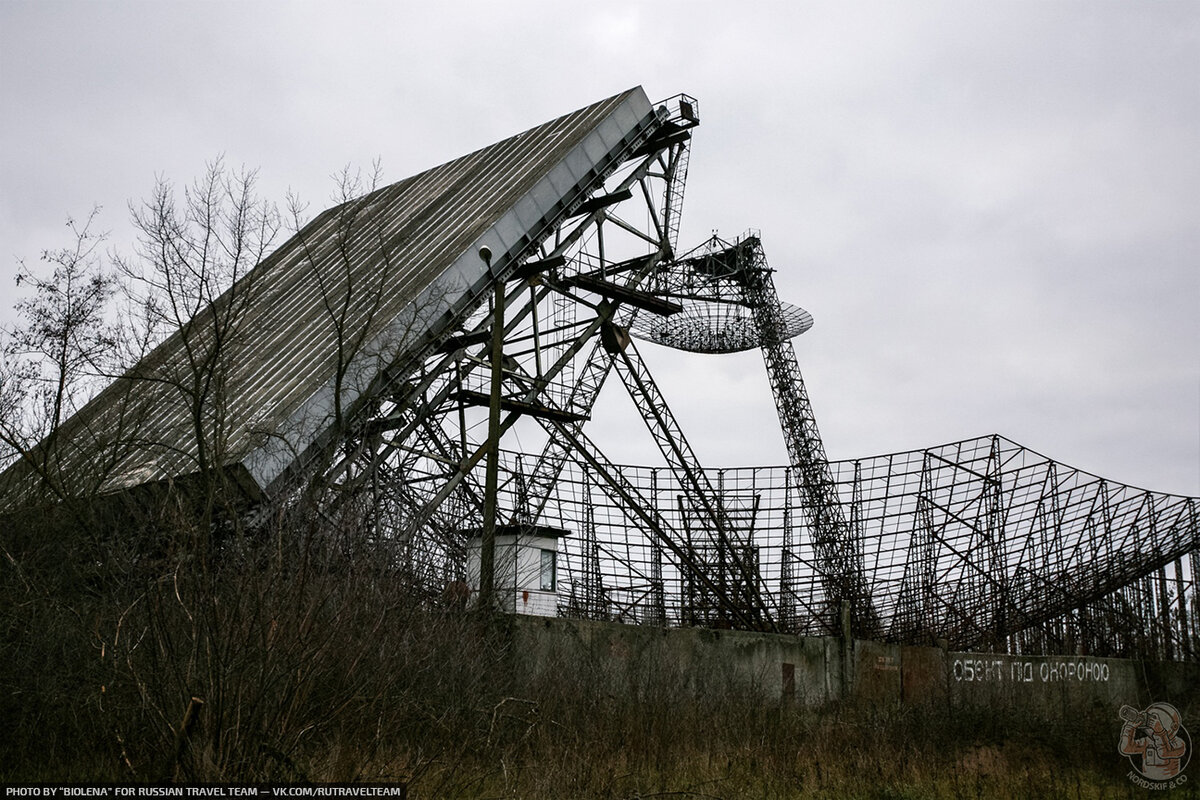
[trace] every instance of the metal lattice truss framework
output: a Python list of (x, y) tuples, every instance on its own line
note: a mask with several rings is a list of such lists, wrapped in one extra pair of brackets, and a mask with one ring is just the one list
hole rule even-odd
[[(0, 474), (0, 512), (15, 512), (75, 494), (111, 495), (156, 482), (175, 486), (225, 473), (253, 497), (277, 498), (316, 473), (389, 402), (425, 402), (425, 389), (412, 375), (453, 357), (455, 337), (488, 321), (478, 310), (489, 301), (496, 281), (506, 281), (515, 293), (531, 287), (552, 264), (532, 265), (542, 256), (557, 257), (583, 241), (598, 241), (599, 250), (563, 267), (558, 287), (575, 292), (561, 280), (612, 264), (620, 250), (613, 234), (626, 229), (642, 244), (635, 254), (658, 253), (678, 228), (674, 185), (662, 188), (666, 171), (684, 173), (688, 132), (697, 122), (695, 102), (682, 98), (656, 106), (636, 87), (321, 213), (264, 260), (242, 272), (221, 296), (178, 327), (148, 355), (88, 402), (36, 450)], [(662, 192), (646, 200), (658, 213), (634, 226), (609, 206), (635, 193)], [(202, 242), (161, 267), (216, 279)], [(161, 302), (196, 304), (196, 297), (170, 295)], [(647, 263), (622, 272), (622, 281), (635, 280)], [(478, 256), (485, 246), (494, 255), (487, 263)], [(545, 299), (549, 284), (532, 289)], [(637, 170), (636, 178), (609, 181)]]
[[(923, 644), (943, 638), (956, 648), (1011, 648), (1020, 650), (1194, 656), (1200, 653), (1200, 598), (1196, 589), (1200, 500), (1130, 488), (1066, 467), (996, 435), (927, 449), (828, 465), (862, 563), (882, 639)], [(697, 617), (696, 599), (685, 566), (654, 541), (620, 495), (607, 487), (593, 465), (578, 459), (559, 479), (542, 518), (580, 533), (566, 542), (565, 613), (641, 622), (685, 624)], [(812, 635), (830, 633), (831, 583), (826, 558), (803, 520), (815, 518), (800, 472), (791, 466), (710, 470), (706, 474), (729, 518), (736, 522), (756, 569), (757, 593), (781, 630)], [(688, 533), (687, 511), (677, 501), (686, 494), (670, 469), (605, 465), (629, 491), (654, 504), (667, 528)]]
[[(605, 456), (586, 440), (581, 428), (615, 363), (623, 378), (636, 385), (662, 445), (686, 477), (695, 511), (719, 540), (727, 528), (703, 483), (703, 472), (665, 405), (648, 399), (657, 389), (640, 363), (619, 320), (622, 305), (670, 315), (679, 308), (642, 290), (648, 277), (673, 256), (691, 129), (698, 121), (696, 101), (683, 95), (659, 107), (663, 128), (631, 152), (594, 193), (541, 243), (540, 250), (503, 279), (505, 298), (501, 435), (532, 420), (544, 429), (545, 449), (509, 481), (519, 489), (504, 513), (515, 522), (536, 519), (570, 455), (588, 454), (600, 464)], [(493, 318), (490, 305), (475, 310), (421, 366), (396, 385), (375, 416), (364, 424), (331, 472), (336, 498), (367, 498), (367, 506), (378, 510), (379, 535), (419, 554), (423, 565), (440, 565), (435, 581), (460, 574), (467, 532), (479, 529), (483, 495), (479, 474), (489, 438), (483, 412), (488, 400), (489, 348)], [(632, 495), (628, 499), (660, 541), (686, 564), (696, 559), (671, 532), (658, 525), (651, 505)], [(721, 592), (716, 585), (707, 588), (722, 597), (724, 615), (748, 622), (761, 617), (751, 601)], [(701, 585), (712, 583), (705, 566), (697, 562), (693, 571)]]
[[(813, 324), (806, 311), (779, 302), (759, 239), (714, 240), (680, 257), (676, 244), (692, 130), (699, 122), (697, 102), (684, 94), (655, 105), (634, 89), (329, 211), (322, 215), (65, 426), (72, 449), (55, 455), (66, 486), (100, 455), (112, 468), (95, 474), (98, 493), (115, 492), (151, 479), (180, 483), (197, 471), (207, 424), (190, 423), (184, 410), (202, 405), (187, 381), (164, 382), (159, 372), (217, 337), (210, 322), (239, 307), (243, 349), (213, 355), (227, 387), (217, 469), (232, 470), (265, 509), (316, 496), (330, 518), (352, 513), (432, 597), (464, 576), (470, 540), (484, 525), (484, 456), (497, 441), (525, 446), (504, 452), (494, 501), (505, 530), (561, 530), (560, 613), (654, 624), (726, 626), (816, 634), (853, 631), (902, 643), (945, 639), (955, 647), (1074, 648), (1193, 657), (1197, 652), (1198, 500), (1134, 490), (1055, 463), (998, 436), (851, 462), (828, 462), (790, 340)], [(788, 467), (716, 470), (702, 467), (629, 333), (644, 340), (701, 353), (761, 349), (789, 455)], [(619, 466), (584, 432), (597, 398), (613, 372), (663, 457), (660, 468)], [(504, 292), (498, 424), (488, 425), (496, 292)], [(7, 507), (39, 495), (36, 478), (18, 465), (3, 475)], [(93, 435), (136, 417), (138, 435), (117, 447)]]
[[(771, 273), (757, 235), (750, 235), (733, 244), (723, 241), (714, 235), (710, 241), (660, 271), (656, 288), (661, 294), (689, 301), (695, 307), (688, 325), (685, 349), (701, 352), (727, 352), (733, 337), (761, 348), (789, 456), (807, 498), (805, 519), (818, 554), (826, 593), (839, 613), (844, 603), (854, 630), (865, 637), (878, 634), (878, 622), (867, 587), (862, 558), (836, 492), (814, 415), (790, 339), (812, 327), (812, 317), (801, 309), (783, 304), (777, 297)], [(647, 326), (650, 338), (669, 343), (672, 320)], [(694, 324), (703, 318), (705, 325)]]
[[(1064, 466), (997, 437), (852, 462), (827, 462), (790, 340), (795, 326), (778, 302), (759, 240), (753, 235), (733, 244), (717, 241), (676, 259), (670, 240), (654, 253), (610, 263), (599, 257), (605, 221), (585, 221), (559, 241), (570, 243), (560, 267), (534, 285), (551, 291), (509, 290), (508, 306), (520, 308), (526, 322), (511, 320), (506, 344), (507, 430), (524, 414), (536, 418), (550, 436), (540, 454), (507, 452), (498, 504), (511, 523), (548, 526), (573, 533), (563, 541), (562, 614), (645, 623), (727, 625), (813, 634), (838, 632), (840, 609), (850, 604), (855, 632), (901, 642), (946, 640), (954, 646), (1044, 650), (1085, 647), (1091, 652), (1190, 655), (1197, 652), (1197, 500), (1133, 490)], [(481, 413), (468, 421), (470, 406), (483, 403), (486, 346), (456, 355), (453, 371), (441, 366), (440, 414), (427, 405), (409, 416), (411, 440), (374, 451), (372, 507), (393, 503), (385, 535), (408, 543), (409, 557), (425, 571), (432, 590), (461, 572), (468, 532), (478, 530), (482, 494), (477, 473), (460, 467), (479, 464), (485, 442)], [(620, 321), (650, 340), (676, 317), (668, 304), (689, 305), (693, 319), (706, 319), (688, 349), (722, 351), (721, 319), (751, 319), (754, 331), (739, 333), (747, 347), (761, 347), (792, 463), (790, 467), (714, 471), (702, 468)], [(588, 411), (613, 370), (627, 390), (665, 459), (665, 468), (615, 466), (583, 431)], [(598, 299), (579, 290), (582, 285), (605, 291)], [(548, 363), (564, 378), (547, 382)], [(681, 152), (661, 163), (685, 164)], [(677, 186), (682, 174), (660, 174)], [(593, 225), (595, 236), (573, 235)], [(488, 330), (483, 316), (474, 332)]]

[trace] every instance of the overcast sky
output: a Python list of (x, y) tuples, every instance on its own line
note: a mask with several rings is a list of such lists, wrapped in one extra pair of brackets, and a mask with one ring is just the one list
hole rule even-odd
[[(126, 203), (148, 194), (158, 173), (185, 184), (215, 156), (259, 169), (263, 193), (281, 201), (289, 188), (319, 208), (326, 206), (335, 170), (380, 159), (388, 179), (404, 177), (640, 83), (653, 101), (684, 91), (698, 98), (702, 120), (694, 141), (680, 242), (690, 247), (717, 229), (728, 238), (759, 228), (782, 297), (811, 311), (817, 324), (796, 342), (800, 363), (830, 458), (853, 458), (999, 433), (1069, 465), (1143, 488), (1200, 496), (1200, 6), (1193, 2), (702, 3), (430, 2), (413, 3), (0, 2), (0, 293), (9, 307), (17, 258), (35, 262), (41, 249), (66, 244), (64, 221), (99, 204), (117, 245), (128, 235)], [(711, 466), (782, 463), (787, 460), (759, 355), (680, 357), (643, 344), (642, 350), (701, 458)], [(645, 452), (638, 422), (613, 399), (597, 412), (595, 437), (619, 460)]]

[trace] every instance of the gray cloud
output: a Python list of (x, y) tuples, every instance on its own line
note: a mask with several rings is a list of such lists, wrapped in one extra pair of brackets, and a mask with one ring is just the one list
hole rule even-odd
[[(337, 169), (379, 158), (395, 180), (638, 83), (653, 97), (686, 91), (700, 98), (703, 123), (695, 139), (682, 237), (688, 242), (759, 227), (782, 295), (813, 312), (817, 325), (796, 346), (831, 457), (862, 456), (997, 432), (1082, 469), (1147, 488), (1200, 495), (1200, 273), (1195, 262), (1200, 240), (1200, 107), (1200, 17), (1191, 3), (753, 3), (608, 3), (592, 7), (543, 2), (414, 4), (7, 2), (0, 8), (0, 285), (9, 285), (13, 261), (62, 242), (62, 220), (100, 203), (117, 244), (126, 236), (125, 203), (146, 194), (159, 172), (186, 183), (216, 154), (261, 169), (263, 192), (279, 199), (289, 187), (321, 208)], [(760, 359), (668, 355), (642, 348), (701, 456), (711, 465), (780, 462), (785, 457)], [(597, 414), (597, 438), (610, 438), (615, 457), (653, 454), (615, 397)]]

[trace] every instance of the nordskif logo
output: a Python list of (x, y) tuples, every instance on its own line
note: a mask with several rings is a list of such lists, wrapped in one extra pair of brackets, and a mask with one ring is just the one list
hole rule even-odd
[(1173, 788), (1188, 780), (1182, 774), (1190, 759), (1192, 748), (1190, 737), (1182, 722), (1182, 717), (1176, 708), (1168, 703), (1157, 702), (1140, 711), (1124, 704), (1118, 713), (1123, 723), (1117, 750), (1129, 758), (1136, 772), (1130, 772), (1128, 776), (1134, 783), (1149, 788)]

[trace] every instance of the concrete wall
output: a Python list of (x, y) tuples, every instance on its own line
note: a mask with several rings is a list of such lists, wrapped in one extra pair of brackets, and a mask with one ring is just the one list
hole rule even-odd
[(1200, 720), (1200, 664), (1165, 663), (1151, 664), (1131, 660), (1080, 656), (1022, 656), (955, 652), (933, 647), (915, 647), (856, 640), (847, 649), (837, 637), (806, 638), (775, 634), (695, 628), (669, 629), (559, 618), (545, 619), (514, 616), (514, 648), (528, 670), (565, 668), (590, 670), (589, 677), (614, 694), (637, 694), (648, 680), (672, 680), (680, 689), (701, 691), (723, 686), (755, 692), (765, 700), (813, 707), (844, 699), (874, 704), (942, 704), (951, 707), (998, 707), (1027, 709), (1034, 714), (1060, 714), (1102, 708), (1118, 709), (1124, 703), (1141, 709), (1155, 700), (1173, 703), (1187, 719)]
[(529, 671), (564, 668), (591, 670), (592, 681), (606, 684), (609, 693), (639, 692), (647, 680), (673, 680), (681, 690), (704, 691), (718, 686), (756, 692), (767, 698), (779, 698), (808, 705), (818, 705), (838, 699), (842, 692), (840, 643), (834, 638), (803, 638), (760, 633), (700, 628), (664, 628), (560, 618), (539, 618), (514, 616), (514, 650)]

